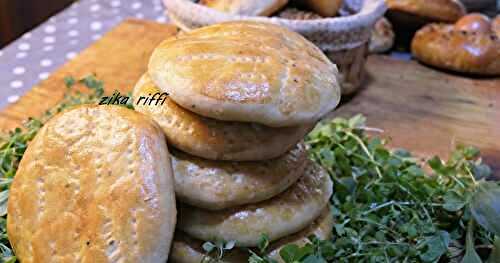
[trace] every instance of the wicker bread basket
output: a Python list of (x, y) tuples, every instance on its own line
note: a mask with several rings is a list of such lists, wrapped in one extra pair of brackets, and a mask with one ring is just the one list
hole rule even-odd
[(386, 8), (383, 0), (345, 0), (341, 12), (342, 16), (329, 18), (308, 20), (293, 20), (275, 17), (256, 17), (227, 14), (195, 3), (189, 0), (163, 0), (167, 8), (170, 20), (183, 30), (188, 31), (192, 29), (226, 21), (239, 20), (248, 20), (272, 23), (284, 26), (303, 35), (318, 46), (338, 67), (342, 76), (342, 91), (344, 95), (353, 93), (360, 85), (364, 76), (364, 66), (367, 54), (367, 47), (373, 25), (383, 14)]

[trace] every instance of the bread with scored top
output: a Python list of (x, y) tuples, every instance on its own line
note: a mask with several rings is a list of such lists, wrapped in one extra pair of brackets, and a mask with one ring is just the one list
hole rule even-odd
[(162, 131), (148, 118), (137, 112), (119, 106), (95, 106), (88, 105), (77, 107), (54, 116), (38, 133), (25, 152), (10, 190), (7, 225), (10, 241), (19, 260), (24, 263), (40, 262), (166, 262), (176, 223), (176, 208), (173, 179), (168, 151)]

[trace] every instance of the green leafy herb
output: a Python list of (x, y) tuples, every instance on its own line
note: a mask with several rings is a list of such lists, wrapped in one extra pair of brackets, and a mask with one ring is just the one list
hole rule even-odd
[(202, 262), (205, 263), (210, 263), (217, 262), (221, 261), (224, 256), (225, 252), (233, 249), (236, 243), (235, 241), (227, 241), (229, 242), (221, 241), (217, 241), (214, 243), (207, 241), (202, 246), (202, 247), (206, 253), (205, 257), (204, 257)]
[(478, 184), (477, 189), (475, 193), (472, 197), (471, 204), (471, 210), (474, 217), (479, 224), (489, 231), (493, 233), (498, 236), (500, 236), (500, 188), (498, 183), (494, 182), (482, 182)]
[(464, 258), (462, 259), (462, 263), (482, 263), (481, 259), (477, 253), (474, 247), (474, 226), (475, 224), (473, 220), (470, 220), (467, 227), (466, 242), (466, 252)]
[[(375, 131), (379, 130), (366, 127), (364, 117), (359, 115), (348, 120), (339, 118), (327, 123), (320, 124), (309, 135), (307, 140), (312, 158), (329, 171), (335, 183), (335, 190), (331, 201), (336, 222), (333, 239), (328, 241), (331, 247), (327, 258), (323, 253), (314, 253), (331, 262), (431, 262), (455, 260), (466, 256), (470, 257), (477, 254), (475, 247), (492, 248), (500, 217), (500, 189), (497, 183), (482, 181), (491, 175), (491, 169), (481, 162), (479, 150), (472, 147), (459, 147), (446, 162), (437, 157), (431, 158), (427, 163), (432, 173), (426, 173), (420, 161), (405, 150), (390, 150), (383, 139), (366, 136), (366, 130)], [(288, 247), (281, 257), (287, 262), (291, 259), (305, 262), (306, 255), (297, 254), (295, 247)], [(469, 248), (465, 243), (468, 227), (475, 219), (480, 225), (469, 237)]]

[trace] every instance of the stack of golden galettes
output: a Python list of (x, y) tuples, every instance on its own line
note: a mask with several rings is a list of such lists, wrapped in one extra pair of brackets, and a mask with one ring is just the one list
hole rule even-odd
[[(171, 154), (179, 212), (176, 235), (170, 257), (173, 262), (198, 262), (207, 256), (201, 247), (204, 241), (232, 241), (239, 247), (255, 248), (264, 234), (271, 242), (267, 256), (278, 258), (277, 250), (285, 244), (306, 242), (305, 238), (312, 233), (326, 239), (331, 232), (332, 220), (328, 205), (332, 190), (332, 182), (324, 170), (309, 160), (302, 140), (320, 118), (335, 108), (340, 98), (337, 69), (319, 49), (300, 35), (275, 25), (252, 22), (229, 22), (199, 29), (164, 41), (152, 54), (147, 72), (134, 88), (134, 99), (165, 91), (170, 95), (163, 105), (136, 105), (136, 109), (154, 119), (164, 129), (169, 145), (175, 147)], [(227, 262), (247, 262), (246, 249), (234, 249), (222, 259)]]

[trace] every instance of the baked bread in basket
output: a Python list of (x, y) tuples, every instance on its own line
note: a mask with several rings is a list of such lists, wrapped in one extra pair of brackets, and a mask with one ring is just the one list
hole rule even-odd
[(247, 20), (272, 23), (286, 27), (303, 35), (317, 46), (338, 66), (341, 76), (342, 95), (351, 94), (360, 86), (364, 76), (364, 64), (366, 60), (368, 45), (374, 23), (384, 14), (386, 7), (383, 0), (345, 0), (340, 12), (343, 16), (318, 19), (300, 20), (289, 19), (277, 17), (245, 16), (224, 13), (189, 0), (164, 0), (170, 19), (178, 26), (186, 31), (196, 28), (227, 21), (242, 20)]

